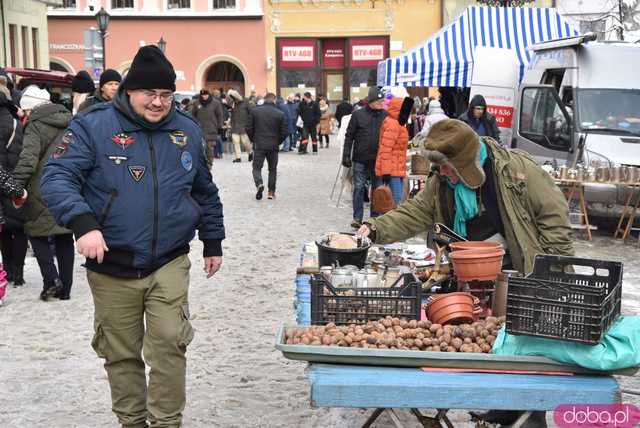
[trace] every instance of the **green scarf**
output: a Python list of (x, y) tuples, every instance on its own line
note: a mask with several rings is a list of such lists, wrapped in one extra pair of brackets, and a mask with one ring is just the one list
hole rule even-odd
[[(477, 201), (476, 190), (469, 188), (460, 180), (455, 184), (452, 184), (447, 178), (447, 183), (454, 192), (455, 211), (454, 224), (454, 231), (462, 237), (467, 238), (467, 221), (471, 220), (477, 215), (479, 210)], [(480, 145), (480, 163), (483, 167), (488, 156), (485, 144), (481, 142)]]

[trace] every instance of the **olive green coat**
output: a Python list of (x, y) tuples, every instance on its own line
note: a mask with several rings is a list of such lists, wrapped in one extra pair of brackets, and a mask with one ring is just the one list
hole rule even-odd
[[(505, 230), (505, 238), (514, 268), (527, 274), (532, 271), (535, 254), (573, 255), (574, 251), (568, 214), (568, 206), (565, 198), (560, 190), (553, 182), (548, 173), (541, 169), (529, 155), (521, 151), (504, 149), (492, 140), (487, 138), (483, 140), (492, 153), (499, 208)], [(405, 240), (427, 230), (435, 223), (445, 223), (439, 195), (441, 181), (439, 174), (434, 174), (428, 181), (425, 189), (414, 198), (403, 203), (396, 209), (369, 222), (376, 227), (376, 242), (384, 244)]]
[(54, 219), (46, 207), (41, 195), (40, 184), (44, 166), (55, 149), (53, 144), (60, 133), (64, 132), (72, 118), (71, 113), (59, 104), (46, 103), (37, 107), (32, 111), (24, 131), (23, 148), (13, 174), (16, 181), (27, 189), (28, 198), (24, 208), (25, 218), (25, 231), (29, 236), (38, 237), (67, 234), (72, 232), (57, 225)]

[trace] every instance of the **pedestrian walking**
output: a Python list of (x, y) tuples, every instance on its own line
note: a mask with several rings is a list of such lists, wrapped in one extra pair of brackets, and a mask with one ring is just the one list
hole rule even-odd
[[(196, 229), (204, 248), (204, 268), (209, 278), (221, 267), (224, 232), (222, 207), (202, 147), (203, 133), (191, 116), (176, 109), (173, 102), (176, 76), (173, 66), (156, 46), (149, 45), (139, 49), (113, 103), (102, 104), (72, 121), (66, 133), (67, 139), (45, 168), (42, 185), (47, 204), (59, 223), (72, 229), (77, 239), (77, 251), (86, 257), (87, 276), (95, 307), (93, 347), (99, 357), (105, 359), (105, 367), (111, 389), (112, 409), (123, 427), (180, 427), (185, 404), (186, 349), (195, 334), (190, 323), (188, 298), (190, 262), (187, 253)], [(148, 383), (146, 378), (145, 363), (150, 366)]]
[[(3, 267), (7, 274), (7, 280), (16, 287), (24, 285), (24, 265), (28, 244), (27, 237), (24, 231), (24, 209), (16, 207), (10, 197), (1, 197), (1, 214), (4, 221), (0, 238), (0, 250), (2, 254)], [(10, 99), (9, 90), (0, 90), (0, 169), (12, 174), (18, 162), (23, 145), (23, 125), (12, 113), (15, 107)]]
[(94, 95), (89, 97), (79, 106), (78, 111), (81, 112), (96, 104), (111, 101), (115, 94), (122, 79), (120, 73), (112, 69), (107, 69), (101, 74), (99, 82), (99, 87), (95, 90)]
[(223, 117), (222, 103), (211, 95), (206, 89), (202, 89), (198, 98), (192, 109), (192, 115), (201, 127), (206, 145), (207, 161), (210, 167), (213, 163), (215, 148), (218, 138), (218, 134), (219, 128), (222, 128), (224, 120)]
[(487, 111), (487, 106), (485, 98), (481, 95), (477, 93), (471, 100), (467, 111), (460, 115), (459, 119), (467, 124), (480, 136), (485, 136), (490, 137), (499, 142), (500, 140), (500, 131), (497, 125), (496, 118)]
[(295, 125), (291, 116), (290, 111), (287, 105), (282, 97), (277, 97), (276, 104), (279, 110), (282, 111), (285, 117), (285, 120), (287, 135), (282, 145), (282, 151), (286, 152), (290, 151), (290, 146), (291, 142), (289, 137), (295, 128)]
[(324, 147), (323, 146), (323, 138), (325, 142), (324, 148), (329, 148), (329, 142), (331, 131), (331, 124), (333, 116), (325, 99), (321, 99), (319, 103), (320, 114), (321, 114), (318, 128), (319, 134), (319, 140), (320, 148)]
[[(70, 136), (64, 132), (72, 118), (71, 114), (64, 106), (50, 102), (50, 93), (33, 85), (26, 88), (21, 99), (21, 107), (27, 118), (23, 141), (23, 147), (13, 174), (18, 184), (26, 188), (29, 196), (24, 208), (24, 229), (29, 238), (43, 278), (43, 288), (39, 298), (45, 301), (54, 296), (62, 300), (69, 300), (72, 287), (74, 260), (73, 236), (69, 229), (58, 226), (43, 199), (43, 192), (41, 188), (41, 179), (45, 164), (53, 157), (57, 156), (70, 142)], [(56, 267), (51, 243), (55, 249)]]
[(296, 97), (296, 95), (290, 94), (287, 98), (287, 107), (289, 111), (290, 117), (291, 122), (289, 126), (290, 130), (289, 141), (289, 147), (290, 151), (296, 148), (299, 140), (300, 135), (297, 124), (299, 117), (299, 108), (300, 102), (299, 97)]
[(221, 107), (222, 118), (222, 122), (218, 122), (218, 129), (216, 142), (214, 148), (214, 159), (222, 159), (224, 151), (224, 141), (225, 123), (228, 118), (228, 114), (227, 109), (225, 105), (226, 102), (221, 87), (221, 89), (213, 89), (212, 94), (213, 98), (218, 101)]
[(79, 112), (80, 107), (89, 96), (95, 92), (95, 83), (87, 71), (81, 69), (74, 77), (72, 81), (72, 112), (74, 115)]
[(250, 111), (248, 101), (236, 91), (232, 89), (228, 91), (228, 99), (232, 100), (231, 117), (231, 131), (232, 141), (234, 146), (235, 158), (233, 162), (237, 163), (241, 162), (241, 144), (248, 153), (248, 161), (252, 162), (253, 156), (253, 150), (250, 138), (247, 133), (247, 129)]
[[(376, 87), (370, 87), (368, 93), (367, 106), (353, 112), (346, 132), (343, 152), (342, 165), (347, 168), (353, 167), (353, 219), (351, 226), (356, 229), (360, 227), (363, 219), (365, 194), (367, 190), (367, 181), (374, 190), (379, 184), (375, 176), (375, 167), (380, 137), (380, 128), (387, 114), (384, 110), (384, 93)], [(376, 216), (371, 206), (370, 216)]]
[(307, 154), (307, 148), (310, 137), (311, 139), (313, 154), (318, 154), (318, 148), (317, 127), (319, 123), (321, 115), (320, 109), (317, 103), (314, 101), (310, 92), (305, 92), (303, 99), (299, 107), (299, 115), (303, 121), (302, 138), (299, 150), (299, 154)]
[(275, 199), (279, 145), (285, 140), (288, 134), (288, 129), (285, 115), (276, 105), (276, 96), (272, 93), (266, 93), (263, 104), (254, 108), (249, 117), (248, 133), (255, 146), (253, 162), (253, 176), (255, 185), (257, 190), (256, 195), (256, 200), (261, 200), (263, 195), (264, 187), (261, 172), (266, 158), (268, 165), (268, 199)]
[(400, 204), (403, 194), (403, 180), (406, 175), (407, 151), (409, 139), (409, 134), (406, 125), (414, 104), (414, 100), (409, 97), (394, 97), (389, 103), (386, 109), (388, 115), (383, 121), (380, 132), (380, 141), (375, 166), (375, 171), (376, 177), (381, 178), (383, 183), (389, 185), (396, 205)]

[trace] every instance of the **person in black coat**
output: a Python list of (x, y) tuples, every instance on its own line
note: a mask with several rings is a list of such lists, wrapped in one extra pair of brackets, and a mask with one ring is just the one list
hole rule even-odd
[[(0, 236), (0, 250), (2, 254), (3, 267), (7, 274), (7, 279), (16, 286), (24, 285), (24, 278), (23, 274), (25, 257), (27, 250), (27, 238), (24, 231), (24, 216), (22, 208), (16, 208), (9, 197), (2, 195), (1, 200), (0, 217), (4, 222)], [(0, 92), (0, 168), (11, 174), (17, 164), (22, 149), (23, 129), (21, 122), (11, 113), (17, 108), (4, 92)]]
[(335, 118), (338, 123), (339, 128), (343, 117), (352, 114), (354, 109), (352, 104), (347, 101), (349, 100), (344, 100), (336, 107)]
[[(363, 204), (368, 181), (374, 189), (376, 187), (375, 166), (380, 137), (380, 128), (387, 114), (384, 110), (384, 94), (377, 87), (370, 87), (367, 99), (367, 106), (356, 111), (352, 115), (345, 136), (342, 165), (347, 168), (353, 167), (353, 221), (350, 225), (357, 230), (361, 225), (364, 213)], [(371, 208), (371, 216), (376, 215)]]
[(312, 146), (314, 155), (318, 153), (317, 125), (319, 124), (321, 113), (318, 103), (313, 100), (310, 92), (305, 92), (303, 99), (299, 106), (299, 115), (303, 122), (303, 127), (302, 138), (299, 150), (299, 154), (306, 154), (309, 137), (311, 137)]
[(256, 199), (261, 200), (264, 187), (261, 172), (266, 158), (269, 172), (268, 185), (268, 199), (275, 199), (277, 169), (279, 145), (285, 140), (288, 134), (288, 127), (285, 115), (276, 105), (276, 96), (272, 93), (266, 93), (263, 104), (255, 107), (250, 112), (247, 130), (250, 139), (254, 142), (253, 175), (254, 180), (257, 190)]
[(495, 117), (487, 111), (487, 106), (485, 98), (481, 95), (478, 94), (473, 97), (469, 104), (469, 109), (458, 118), (469, 125), (470, 125), (479, 136), (485, 136), (490, 137), (500, 143), (500, 132)]

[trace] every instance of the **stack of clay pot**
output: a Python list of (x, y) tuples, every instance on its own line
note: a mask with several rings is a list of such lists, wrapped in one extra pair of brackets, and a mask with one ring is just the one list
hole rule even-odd
[(449, 258), (453, 265), (454, 271), (459, 282), (467, 282), (475, 280), (482, 281), (491, 281), (496, 280), (498, 275), (502, 269), (502, 262), (505, 252), (500, 243), (488, 241), (466, 241), (449, 244), (451, 251), (449, 254)]

